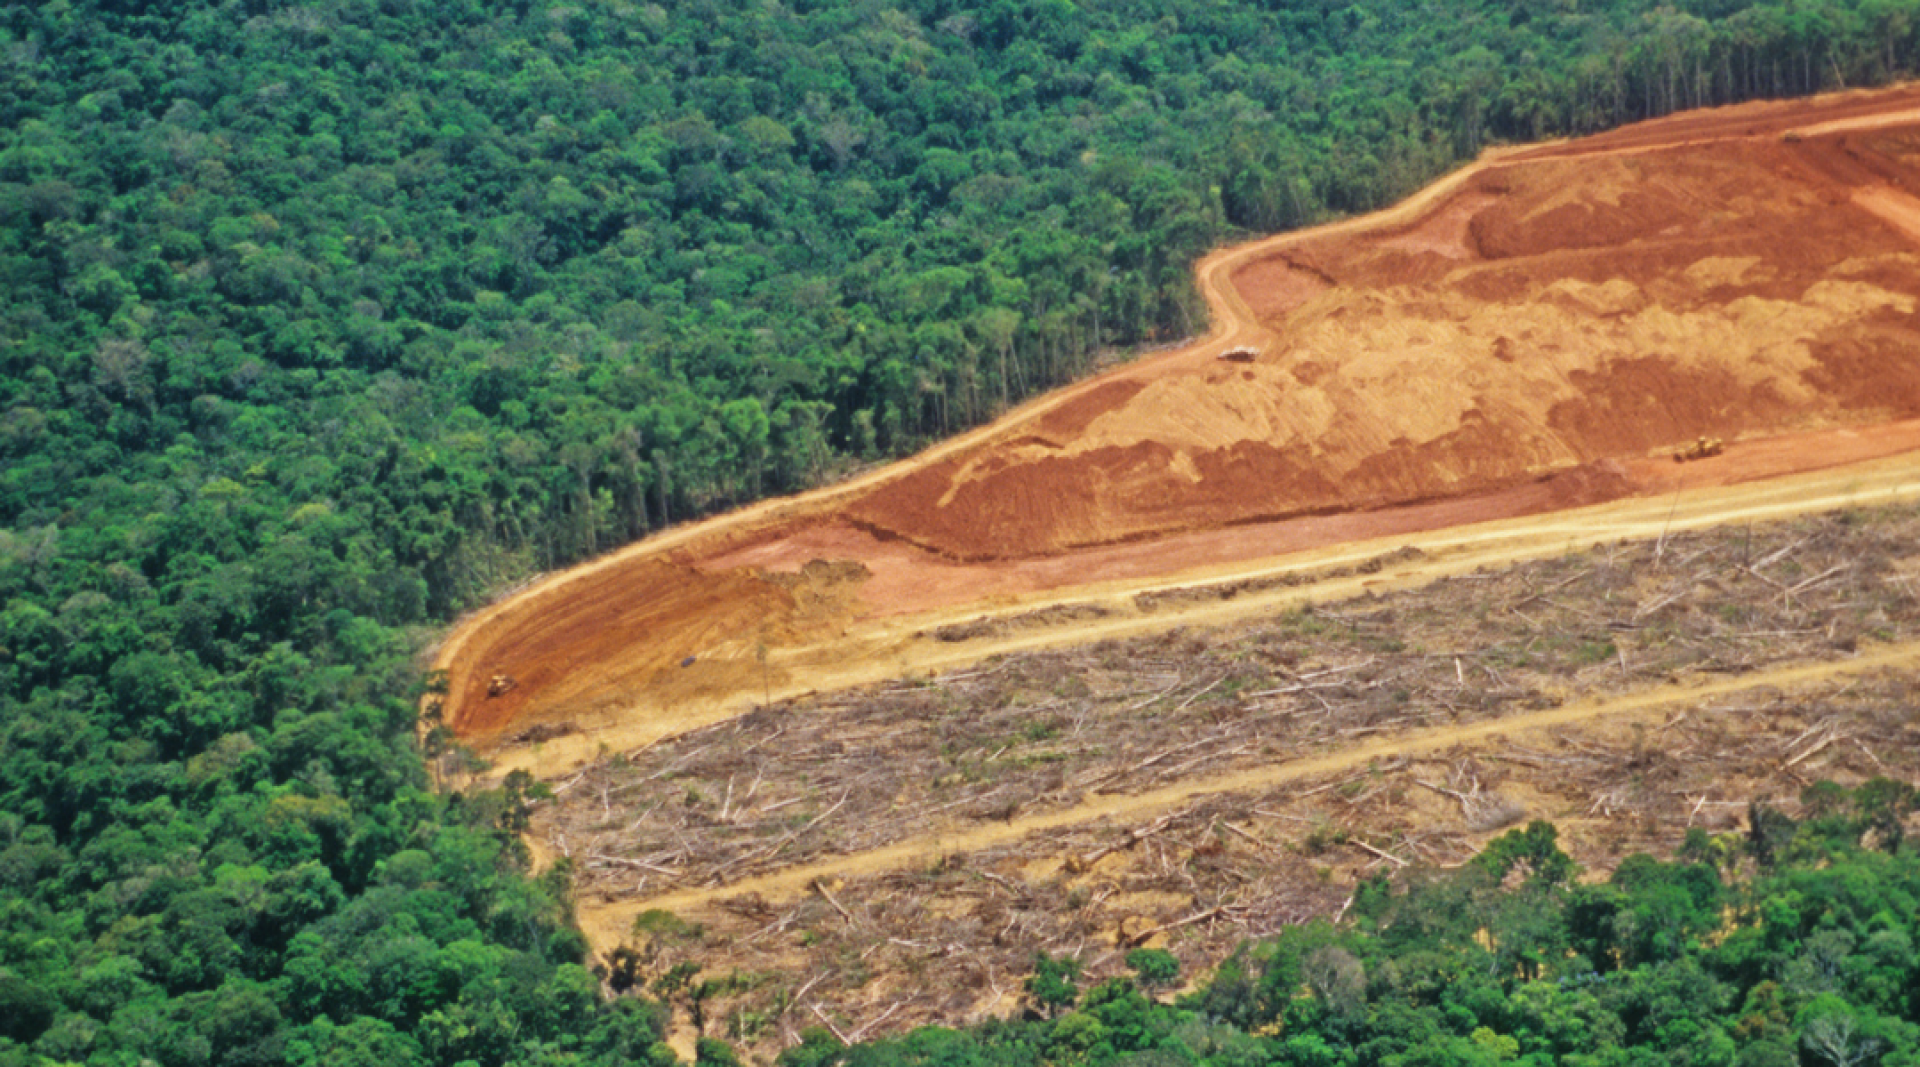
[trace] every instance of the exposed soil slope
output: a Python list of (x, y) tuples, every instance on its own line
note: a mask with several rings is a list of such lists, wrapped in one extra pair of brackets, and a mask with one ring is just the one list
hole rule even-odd
[(1011, 559), (1189, 529), (1481, 492), (1612, 458), (1635, 457), (1704, 435), (1733, 439), (1920, 412), (1920, 361), (1913, 360), (1920, 267), (1910, 235), (1881, 218), (1911, 203), (1903, 134), (1878, 132), (1785, 140), (1778, 134), (1625, 153), (1510, 159), (1480, 168), (1410, 224), (1298, 238), (1230, 275), (1269, 337), (1256, 363), (1192, 362), (1106, 382), (985, 445), (920, 469), (848, 507), (852, 520), (957, 559)]
[[(855, 482), (675, 532), (547, 582), (468, 621), (440, 654), (453, 682), (448, 721), (465, 736), (492, 746), (531, 722), (604, 724), (651, 715), (653, 737), (736, 711), (745, 700), (839, 683), (886, 643), (875, 636), (890, 617), (906, 630), (960, 606), (1105, 580), (1135, 581), (1388, 532), (1430, 529), (1632, 495), (1720, 484), (1904, 451), (1920, 445), (1915, 425), (1886, 425), (1920, 414), (1920, 200), (1920, 89), (1677, 116), (1595, 138), (1491, 156), (1383, 214), (1215, 253), (1198, 270), (1216, 324), (1208, 338), (1040, 399), (982, 430)], [(1664, 452), (1702, 433), (1734, 441), (1725, 457), (1675, 468)], [(856, 560), (863, 565), (770, 579), (814, 559)], [(485, 698), (486, 679), (502, 672), (521, 683), (504, 697)], [(1243, 343), (1261, 350), (1253, 363), (1219, 361), (1217, 353)]]

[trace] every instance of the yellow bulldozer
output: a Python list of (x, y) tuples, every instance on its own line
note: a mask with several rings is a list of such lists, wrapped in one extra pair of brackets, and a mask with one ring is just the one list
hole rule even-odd
[(1724, 451), (1724, 441), (1715, 437), (1700, 436), (1694, 441), (1673, 452), (1673, 458), (1676, 463), (1683, 463), (1718, 456)]

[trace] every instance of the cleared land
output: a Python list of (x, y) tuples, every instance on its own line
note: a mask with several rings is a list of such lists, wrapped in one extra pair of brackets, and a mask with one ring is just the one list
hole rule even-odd
[[(995, 658), (965, 670), (778, 705), (585, 768), (561, 781), (534, 821), (539, 851), (573, 859), (583, 920), (595, 944), (649, 978), (695, 959), (720, 983), (704, 1009), (711, 1028), (773, 1048), (824, 1018), (850, 1036), (1007, 1010), (1036, 949), (1079, 956), (1096, 978), (1120, 972), (1129, 947), (1166, 946), (1194, 971), (1215, 964), (1241, 939), (1342, 909), (1357, 880), (1382, 868), (1460, 863), (1499, 831), (1529, 818), (1554, 819), (1574, 857), (1598, 873), (1636, 849), (1670, 850), (1687, 827), (1737, 830), (1752, 799), (1770, 797), (1788, 809), (1811, 780), (1920, 775), (1920, 724), (1912, 713), (1920, 651), (1920, 511), (1911, 504), (1599, 546), (1519, 566), (1462, 574), (1416, 589), (1276, 612), (1237, 623)], [(1139, 597), (1146, 612), (1260, 595), (1261, 582), (1164, 590)], [(1073, 625), (1066, 614), (997, 625)], [(960, 642), (993, 638), (965, 627), (944, 636)]]
[[(1591, 139), (1495, 155), (1380, 215), (1219, 252), (1198, 267), (1217, 324), (1209, 338), (1042, 398), (982, 430), (854, 482), (677, 531), (552, 580), (468, 621), (441, 653), (453, 683), (447, 721), (486, 749), (527, 730), (662, 722), (674, 729), (737, 712), (751, 698), (841, 684), (874, 650), (854, 637), (883, 624), (1035, 599), (1090, 582), (1145, 582), (1352, 540), (1715, 486), (1911, 451), (1919, 438), (1920, 392), (1920, 257), (1914, 253), (1916, 88), (1680, 116)], [(1702, 434), (1729, 440), (1726, 455), (1676, 466), (1667, 453)], [(511, 674), (517, 688), (488, 700), (487, 680)], [(1261, 351), (1251, 364), (1215, 358), (1240, 345)]]
[[(1197, 268), (1217, 323), (1208, 338), (1034, 401), (991, 426), (847, 484), (681, 529), (544, 582), (465, 622), (443, 648), (449, 723), (504, 768), (531, 768), (558, 794), (536, 812), (535, 851), (574, 861), (582, 921), (597, 950), (641, 981), (702, 960), (709, 1030), (770, 1049), (819, 1021), (850, 1038), (1009, 1008), (1035, 949), (1080, 955), (1095, 976), (1113, 973), (1129, 945), (1164, 944), (1193, 966), (1215, 963), (1238, 939), (1342, 908), (1357, 877), (1384, 867), (1457, 863), (1514, 820), (1551, 817), (1595, 871), (1637, 847), (1669, 848), (1686, 827), (1734, 828), (1755, 796), (1790, 799), (1811, 779), (1920, 774), (1914, 719), (1920, 477), (1920, 88), (1679, 116), (1596, 138), (1498, 153), (1383, 214), (1215, 253)], [(1678, 464), (1670, 454), (1702, 435), (1726, 440), (1724, 455)], [(493, 674), (519, 684), (488, 699)]]
[[(990, 836), (1015, 838), (1040, 823), (1139, 812), (1138, 798), (1182, 781), (1217, 783), (1297, 774), (1296, 763), (1376, 735), (1420, 736), (1429, 746), (1451, 743), (1454, 728), (1575, 705), (1616, 707), (1623, 693), (1641, 699), (1681, 675), (1745, 675), (1826, 661), (1859, 664), (1862, 639), (1902, 657), (1920, 636), (1920, 604), (1910, 586), (1920, 523), (1904, 512), (1863, 523), (1837, 518), (1597, 548), (1500, 572), (1459, 575), (1410, 592), (1298, 608), (1220, 630), (1172, 632), (999, 658), (972, 669), (768, 707), (595, 766), (562, 784), (567, 801), (543, 827), (556, 848), (582, 856), (582, 890), (687, 901), (714, 895), (681, 887), (736, 887), (774, 872), (800, 870), (821, 857), (867, 856), (907, 840), (922, 849), (944, 834), (998, 822)], [(1223, 600), (1262, 590), (1257, 580), (1141, 594), (1142, 608)], [(1053, 612), (1030, 624), (1067, 624), (1078, 612)], [(963, 642), (976, 632), (962, 626), (941, 636)], [(1692, 688), (1658, 700), (1698, 697)]]

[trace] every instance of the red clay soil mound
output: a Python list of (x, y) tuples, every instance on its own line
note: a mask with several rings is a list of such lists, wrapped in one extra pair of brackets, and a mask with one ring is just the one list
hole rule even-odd
[[(1151, 378), (1088, 391), (1046, 417), (874, 489), (844, 511), (860, 527), (960, 560), (1011, 560), (1210, 527), (1483, 492), (1615, 457), (1642, 457), (1703, 435), (1734, 439), (1920, 414), (1920, 261), (1911, 235), (1889, 216), (1914, 205), (1902, 190), (1920, 186), (1920, 139), (1912, 129), (1782, 137), (1783, 119), (1762, 123), (1763, 108), (1733, 118), (1661, 125), (1673, 146), (1638, 130), (1584, 156), (1578, 143), (1487, 167), (1417, 216), (1394, 228), (1311, 236), (1236, 271), (1232, 278), (1272, 339), (1255, 363), (1191, 362)], [(1698, 141), (1732, 126), (1758, 136)], [(1792, 108), (1792, 122), (1820, 120), (1817, 108)], [(1840, 118), (1871, 113), (1850, 100)]]

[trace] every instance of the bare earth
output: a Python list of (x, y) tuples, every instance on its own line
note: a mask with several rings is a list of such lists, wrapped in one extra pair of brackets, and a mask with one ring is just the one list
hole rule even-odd
[[(874, 651), (851, 635), (924, 629), (921, 621), (1097, 582), (1142, 582), (1383, 535), (1408, 534), (1625, 498), (1673, 495), (1920, 449), (1920, 258), (1913, 245), (1920, 228), (1920, 88), (1675, 116), (1590, 139), (1492, 155), (1386, 213), (1218, 252), (1197, 268), (1217, 325), (1206, 339), (1046, 396), (976, 432), (859, 480), (671, 532), (550, 580), (467, 621), (445, 644), (438, 663), (452, 674), (448, 723), (485, 750), (536, 723), (606, 729), (635, 743), (741, 710), (750, 699), (837, 684)], [(1676, 467), (1667, 452), (1701, 434), (1729, 440), (1725, 456)], [(1252, 364), (1218, 361), (1216, 353), (1246, 343), (1263, 351)], [(814, 559), (860, 563), (858, 569), (798, 575)], [(518, 688), (488, 700), (486, 679), (509, 673)]]
[[(451, 680), (445, 720), (503, 770), (527, 767), (562, 791), (530, 840), (541, 854), (570, 854), (583, 875), (582, 921), (598, 951), (633, 943), (655, 970), (684, 955), (774, 976), (732, 994), (732, 1037), (767, 1049), (817, 1020), (858, 1035), (1005, 1008), (1034, 945), (1096, 956), (1104, 974), (1131, 943), (1167, 943), (1201, 966), (1239, 937), (1337, 908), (1365, 865), (1459, 861), (1514, 811), (1578, 820), (1567, 793), (1599, 820), (1637, 803), (1641, 834), (1587, 829), (1578, 856), (1590, 863), (1685, 824), (1729, 827), (1744, 797), (1847, 754), (1843, 774), (1885, 769), (1903, 687), (1848, 712), (1826, 696), (1920, 659), (1906, 562), (1861, 571), (1837, 615), (1809, 614), (1805, 598), (1835, 582), (1797, 546), (1767, 564), (1708, 541), (1712, 568), (1676, 570), (1668, 541), (1725, 525), (1915, 499), (1920, 466), (1920, 87), (1684, 114), (1582, 140), (1495, 152), (1390, 211), (1214, 253), (1196, 268), (1216, 325), (1207, 337), (1030, 402), (991, 425), (857, 480), (672, 531), (536, 585), (462, 622), (437, 656)], [(1001, 671), (1009, 656), (1132, 641), (1467, 580), (1484, 568), (1533, 567), (1631, 540), (1648, 560), (1618, 631), (1601, 626), (1567, 656), (1617, 653), (1619, 677), (1605, 687), (1547, 684), (1491, 716), (1336, 716), (1279, 748), (1246, 743), (1220, 692), (1185, 674), (1138, 708), (1217, 716), (1219, 753), (1152, 730), (1083, 767), (1048, 747), (1012, 779), (919, 781), (901, 739), (868, 746), (829, 695), (894, 678), (947, 690), (956, 670)], [(1703, 684), (1713, 653), (1656, 672), (1620, 634), (1741, 582), (1764, 581), (1713, 612), (1748, 619), (1755, 595), (1781, 617), (1726, 638), (1738, 642), (1814, 641)], [(1675, 767), (1666, 800), (1633, 799), (1608, 772), (1657, 760), (1622, 724), (1669, 731), (1687, 718), (1698, 757), (1725, 761), (1726, 787)], [(1382, 679), (1373, 688), (1444, 703), (1473, 690), (1471, 650), (1438, 665), (1446, 679)], [(698, 946), (629, 930), (634, 915), (665, 906), (712, 927)], [(1871, 648), (1832, 628), (1884, 588), (1902, 591), (1863, 622)], [(1541, 626), (1542, 602), (1505, 597), (1536, 642), (1590, 617)], [(966, 974), (947, 1004), (928, 999), (915, 967)], [(1724, 455), (1681, 464), (1670, 453), (1701, 435), (1726, 439)], [(876, 777), (829, 789), (848, 752), (877, 760)], [(1315, 695), (1327, 663), (1280, 669), (1277, 681)], [(815, 769), (788, 781), (767, 767), (808, 753)], [(712, 771), (699, 761), (743, 749), (762, 756)], [(1362, 810), (1371, 797), (1391, 798), (1399, 817)], [(1251, 363), (1217, 358), (1238, 345), (1260, 351)], [(508, 694), (485, 696), (494, 674), (517, 680)], [(898, 717), (901, 731), (925, 728), (924, 709)], [(1736, 715), (1768, 708), (1750, 733)], [(1419, 830), (1455, 811), (1454, 830)], [(1338, 787), (1338, 806), (1304, 799)]]

